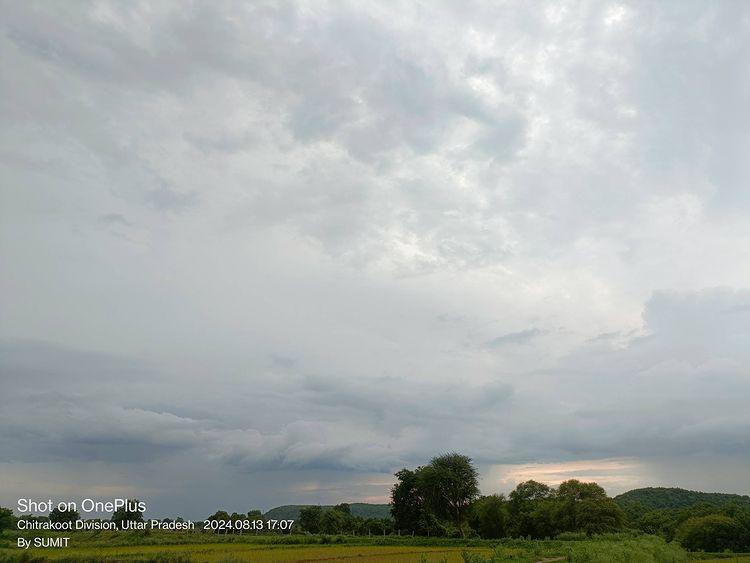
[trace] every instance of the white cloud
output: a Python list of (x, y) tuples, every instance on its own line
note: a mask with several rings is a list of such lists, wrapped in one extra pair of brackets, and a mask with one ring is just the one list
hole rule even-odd
[[(352, 493), (399, 463), (420, 463), (440, 449), (468, 451), (485, 465), (635, 458), (655, 477), (686, 456), (715, 456), (738, 468), (746, 464), (748, 422), (740, 398), (748, 394), (747, 6), (736, 4), (4, 4), (1, 33), (0, 335), (6, 355), (0, 376), (20, 402), (2, 411), (16, 432), (0, 436), (0, 462), (54, 464), (62, 476), (83, 459), (116, 468), (148, 464), (153, 485), (149, 492), (174, 508), (181, 494), (158, 475), (186, 455), (195, 474), (210, 467), (229, 488), (247, 470), (264, 476), (262, 492), (271, 503), (297, 482)], [(23, 404), (33, 404), (43, 413), (30, 421)], [(271, 466), (285, 475), (274, 489)], [(703, 488), (711, 488), (715, 472), (705, 472)], [(132, 486), (127, 476), (106, 486)]]

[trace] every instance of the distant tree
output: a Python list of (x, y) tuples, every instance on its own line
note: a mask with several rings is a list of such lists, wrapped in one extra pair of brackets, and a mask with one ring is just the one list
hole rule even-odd
[(311, 533), (319, 533), (321, 528), (321, 519), (323, 511), (322, 506), (308, 506), (310, 507), (305, 507), (300, 510), (300, 514), (299, 523), (302, 529)]
[(350, 504), (346, 503), (341, 503), (334, 506), (333, 509), (338, 511), (348, 516), (351, 515), (351, 509)]
[[(227, 511), (221, 510), (217, 510), (216, 512), (207, 518), (207, 520), (214, 521), (228, 522), (231, 521), (231, 517)], [(226, 528), (216, 528), (212, 530), (215, 533), (219, 533), (228, 534), (230, 529)]]
[(260, 510), (254, 509), (247, 512), (247, 518), (251, 520), (262, 520), (263, 518), (263, 514)]
[(228, 521), (232, 520), (228, 512), (223, 510), (217, 510), (216, 512), (207, 518), (207, 520)]
[(320, 532), (327, 534), (339, 534), (345, 532), (347, 527), (349, 516), (345, 513), (337, 509), (330, 509), (323, 512), (320, 518)]
[(14, 525), (14, 521), (13, 512), (11, 509), (0, 507), (0, 532), (6, 529), (11, 529)]
[(60, 523), (69, 522), (74, 523), (80, 519), (80, 515), (77, 511), (72, 509), (63, 511), (56, 507), (49, 513), (49, 520), (54, 523)]
[(727, 550), (738, 550), (741, 546), (741, 541), (744, 531), (740, 525), (735, 519), (719, 514), (690, 518), (680, 525), (676, 533), (676, 538), (683, 547), (692, 551), (700, 551), (717, 552)]
[(509, 494), (508, 508), (510, 513), (510, 533), (515, 536), (532, 537), (540, 538), (553, 536), (556, 529), (554, 524), (553, 503), (552, 505), (553, 490), (545, 484), (533, 480), (529, 480), (518, 484), (514, 490)]
[(635, 523), (637, 528), (648, 534), (659, 535), (670, 540), (672, 539), (672, 531), (675, 525), (675, 516), (673, 511), (666, 509), (650, 510), (639, 518)]
[(601, 486), (594, 482), (582, 482), (576, 479), (572, 479), (563, 482), (559, 485), (556, 491), (556, 497), (560, 499), (571, 500), (577, 502), (589, 499), (603, 499), (607, 498), (606, 492)]
[(471, 503), (479, 496), (478, 479), (478, 473), (472, 461), (469, 457), (453, 452), (433, 458), (428, 465), (420, 469), (418, 475), (418, 488), (423, 491), (427, 506), (438, 516), (450, 520), (462, 537), (466, 537), (464, 526)]
[[(585, 501), (604, 501), (607, 497), (606, 493), (602, 487), (593, 482), (585, 483), (575, 479), (571, 479), (560, 484), (556, 492), (555, 497), (557, 501), (557, 519), (559, 527), (565, 531), (578, 531), (582, 529), (581, 524), (578, 520), (581, 509), (580, 505)], [(594, 509), (594, 505), (589, 505), (588, 510), (591, 514)], [(621, 515), (624, 521), (624, 515), (620, 509), (618, 513)], [(587, 524), (592, 525), (590, 519)]]
[(419, 468), (415, 471), (404, 468), (395, 474), (397, 481), (391, 490), (391, 513), (394, 519), (396, 528), (420, 534), (427, 532), (420, 520), (425, 509), (424, 499), (419, 488), (419, 480), (418, 476)]
[(118, 528), (122, 527), (124, 522), (143, 522), (144, 519), (142, 510), (130, 510), (130, 506), (137, 506), (141, 503), (136, 499), (128, 500), (125, 507), (118, 508), (113, 514), (111, 520), (116, 524)]
[(529, 506), (532, 502), (549, 498), (553, 495), (552, 489), (545, 484), (533, 480), (529, 480), (518, 484), (514, 490), (509, 494), (509, 503), (514, 512), (520, 512), (522, 508)]
[(583, 531), (590, 535), (619, 530), (623, 528), (625, 520), (625, 513), (611, 498), (588, 498), (581, 501), (576, 507), (576, 512), (577, 530)]
[(507, 534), (507, 522), (508, 518), (506, 502), (502, 495), (492, 495), (479, 498), (472, 504), (469, 519), (470, 526), (484, 539), (493, 539), (505, 537)]

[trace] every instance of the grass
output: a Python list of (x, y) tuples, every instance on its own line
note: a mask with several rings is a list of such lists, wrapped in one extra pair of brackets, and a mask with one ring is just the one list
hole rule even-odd
[[(52, 550), (28, 550), (28, 561), (82, 562), (135, 561), (161, 563), (213, 562), (220, 563), (236, 563), (248, 561), (264, 563), (335, 561), (342, 563), (353, 561), (365, 563), (412, 563), (422, 561), (456, 563), (463, 561), (462, 553), (466, 548), (346, 545), (334, 546), (279, 546), (223, 543), (219, 544), (186, 544), (175, 546), (138, 546), (75, 548)], [(22, 555), (17, 552), (6, 560), (0, 554), (0, 561), (15, 562), (23, 561)]]
[[(322, 536), (253, 536), (226, 536), (198, 533), (150, 532), (76, 532), (67, 534), (71, 539), (69, 548), (20, 550), (14, 546), (17, 533), (5, 533), (0, 540), (0, 563), (54, 562), (59, 563), (127, 562), (184, 563), (204, 562), (211, 563), (270, 562), (401, 563), (493, 563), (508, 561), (515, 563), (565, 561), (597, 563), (625, 562), (640, 563), (679, 563), (697, 559), (674, 544), (668, 544), (656, 536), (620, 534), (583, 539), (571, 538), (564, 540), (465, 540), (441, 538)], [(708, 554), (701, 554), (704, 561), (750, 563), (750, 557), (724, 558), (718, 553), (710, 560)]]

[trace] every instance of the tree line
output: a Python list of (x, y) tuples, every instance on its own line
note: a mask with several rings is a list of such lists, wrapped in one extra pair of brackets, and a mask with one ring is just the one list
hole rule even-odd
[[(688, 550), (719, 551), (750, 551), (750, 503), (724, 499), (729, 495), (720, 495), (721, 504), (706, 502), (672, 508), (654, 508), (647, 495), (657, 494), (651, 490), (631, 491), (616, 502), (596, 483), (570, 479), (554, 487), (532, 480), (520, 483), (507, 496), (500, 494), (481, 496), (478, 485), (478, 471), (469, 457), (455, 452), (433, 457), (428, 464), (412, 469), (405, 468), (395, 473), (396, 481), (391, 490), (391, 518), (367, 518), (352, 515), (349, 504), (343, 503), (330, 508), (315, 506), (303, 507), (294, 526), (277, 532), (288, 533), (375, 535), (404, 535), (494, 539), (501, 538), (562, 538), (571, 534), (591, 535), (630, 529), (661, 536), (668, 541), (677, 541)], [(260, 509), (241, 513), (219, 510), (207, 519), (235, 524), (211, 531), (218, 533), (242, 533), (246, 530), (273, 532), (267, 528), (259, 529), (235, 525), (239, 522), (265, 520)], [(80, 517), (77, 512), (55, 509), (47, 516), (20, 516), (25, 519), (48, 519), (54, 522), (77, 521)], [(120, 508), (111, 519), (119, 524), (126, 521), (143, 521), (143, 513)], [(11, 510), (0, 507), (0, 530), (15, 527), (16, 518)]]
[(745, 497), (727, 501), (731, 495), (717, 495), (694, 493), (700, 499), (715, 499), (722, 504), (703, 502), (680, 508), (652, 509), (645, 504), (623, 499), (621, 505), (607, 495), (603, 488), (594, 482), (585, 483), (574, 479), (565, 481), (555, 488), (533, 480), (522, 482), (506, 497), (500, 494), (481, 496), (478, 489), (478, 474), (470, 458), (456, 453), (450, 453), (433, 458), (427, 465), (411, 470), (405, 468), (395, 474), (397, 481), (391, 492), (392, 511), (396, 528), (419, 535), (486, 538), (521, 537), (536, 539), (563, 537), (567, 534), (583, 534), (590, 535), (632, 529), (678, 541), (685, 549), (696, 551), (750, 551), (750, 505)]
[(626, 502), (622, 504), (630, 526), (649, 534), (662, 536), (668, 541), (676, 540), (685, 548), (694, 551), (718, 552), (727, 550), (737, 552), (750, 552), (750, 507), (745, 503), (734, 501), (718, 504), (702, 501), (695, 504), (679, 508), (662, 508), (652, 509), (637, 502)]
[(383, 535), (395, 533), (394, 520), (386, 518), (366, 518), (358, 516), (352, 516), (349, 503), (342, 503), (328, 509), (324, 509), (320, 506), (309, 506), (301, 509), (299, 520), (296, 524), (298, 530), (311, 533), (332, 534), (376, 535)]
[(625, 514), (597, 483), (582, 483), (574, 479), (563, 482), (556, 489), (532, 480), (521, 483), (506, 497), (500, 494), (480, 496), (478, 485), (478, 473), (471, 459), (455, 452), (435, 457), (426, 465), (411, 470), (405, 468), (395, 474), (397, 481), (391, 491), (392, 512), (397, 528), (419, 535), (459, 537), (476, 536), (489, 539), (509, 537), (551, 538), (565, 532), (600, 533), (621, 530), (625, 523)]

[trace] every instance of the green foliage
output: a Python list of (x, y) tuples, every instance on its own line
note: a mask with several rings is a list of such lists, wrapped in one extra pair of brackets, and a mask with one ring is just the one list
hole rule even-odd
[(321, 530), (321, 522), (323, 511), (322, 506), (309, 506), (304, 508), (300, 511), (299, 524), (302, 529), (311, 533), (319, 533)]
[[(688, 549), (708, 549), (700, 546), (717, 545), (725, 545), (724, 549), (739, 551), (750, 550), (750, 506), (746, 501), (747, 497), (716, 493), (701, 493), (679, 489), (654, 489), (640, 489), (617, 497), (618, 504), (624, 508), (631, 525), (647, 533), (660, 535), (668, 541), (679, 539)], [(661, 507), (647, 511), (646, 507), (655, 505)], [(733, 521), (731, 527), (726, 519)]]
[(508, 512), (507, 504), (501, 495), (491, 495), (479, 498), (472, 506), (469, 518), (469, 523), (472, 529), (476, 531), (482, 538), (493, 539), (507, 536)]
[(111, 519), (118, 527), (122, 526), (124, 522), (141, 522), (144, 520), (142, 511), (138, 510), (131, 510), (130, 507), (137, 506), (140, 504), (136, 498), (128, 501), (126, 506), (118, 508), (113, 514)]
[(599, 534), (619, 530), (623, 528), (625, 520), (625, 515), (621, 508), (611, 499), (606, 497), (597, 499), (591, 498), (580, 501), (576, 509), (576, 525), (574, 529), (585, 531), (588, 535)]
[(80, 515), (77, 511), (73, 510), (67, 510), (63, 511), (56, 507), (49, 513), (49, 520), (54, 523), (58, 523), (69, 522), (73, 523), (80, 519)]
[(676, 519), (676, 515), (673, 511), (666, 509), (659, 509), (647, 512), (635, 522), (637, 528), (649, 534), (659, 535), (668, 539), (672, 539), (672, 531), (675, 526)]
[(478, 481), (478, 473), (470, 458), (456, 453), (448, 453), (432, 459), (428, 465), (419, 467), (415, 470), (403, 469), (395, 474), (397, 481), (391, 491), (392, 506), (391, 510), (397, 529), (409, 530), (413, 533), (432, 535), (467, 535), (466, 522), (472, 502), (479, 496)]
[(708, 493), (675, 488), (650, 487), (646, 488), (635, 489), (614, 497), (615, 501), (627, 512), (634, 507), (640, 512), (639, 516), (654, 509), (677, 509), (686, 508), (701, 503), (705, 503), (719, 507), (733, 503), (750, 510), (750, 496), (720, 493)]
[(14, 525), (14, 521), (13, 512), (11, 509), (0, 507), (0, 532), (6, 529), (11, 529)]
[(337, 534), (348, 531), (350, 518), (349, 515), (335, 508), (324, 511), (320, 519), (320, 532), (327, 534)]
[(469, 458), (453, 453), (434, 458), (428, 465), (412, 470), (404, 469), (396, 473), (397, 481), (391, 490), (392, 510), (397, 529), (410, 530), (418, 534), (452, 537), (478, 535), (483, 538), (519, 537), (550, 538), (564, 532), (580, 532), (590, 535), (616, 531), (624, 528), (626, 518), (623, 511), (598, 484), (571, 480), (565, 481), (556, 489), (532, 480), (520, 483), (509, 495), (509, 499), (496, 495), (478, 498), (477, 472)]
[(391, 489), (391, 512), (397, 528), (420, 534), (427, 534), (434, 526), (432, 514), (426, 514), (426, 507), (422, 492), (419, 486), (418, 474), (421, 468), (414, 471), (404, 468), (395, 474), (397, 481)]
[(688, 560), (687, 554), (675, 544), (668, 544), (660, 538), (653, 537), (625, 538), (602, 536), (588, 539), (584, 541), (539, 541), (519, 540), (503, 541), (489, 557), (466, 551), (462, 554), (464, 563), (497, 563), (509, 561), (516, 563), (535, 563), (541, 561), (568, 561), (598, 563), (624, 562), (643, 563), (682, 563)]
[(742, 547), (743, 529), (739, 522), (733, 518), (718, 514), (691, 518), (682, 523), (677, 530), (676, 537), (682, 546), (693, 551), (706, 551), (717, 552), (726, 550), (739, 551)]
[(464, 525), (470, 505), (479, 496), (478, 479), (478, 473), (469, 457), (454, 452), (434, 457), (428, 465), (421, 468), (417, 471), (418, 488), (422, 493), (427, 508), (438, 517), (449, 521), (464, 535)]
[[(390, 518), (391, 505), (387, 504), (353, 503), (349, 504), (351, 516), (360, 517), (366, 519), (375, 519)], [(310, 505), (283, 505), (269, 510), (264, 515), (264, 519), (286, 520), (291, 519), (296, 521), (299, 520), (301, 510)], [(320, 507), (324, 510), (334, 507), (324, 505)]]

